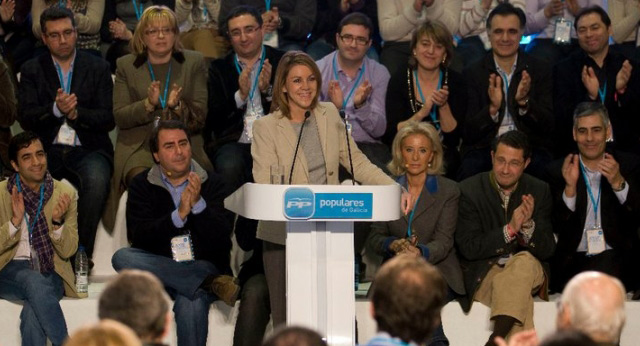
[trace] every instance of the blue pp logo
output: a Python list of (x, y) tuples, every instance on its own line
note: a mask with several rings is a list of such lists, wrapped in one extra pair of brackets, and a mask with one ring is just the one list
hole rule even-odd
[(309, 188), (290, 188), (285, 191), (284, 200), (284, 213), (286, 218), (293, 219), (307, 219), (312, 217), (314, 213), (314, 207), (315, 203), (314, 194)]

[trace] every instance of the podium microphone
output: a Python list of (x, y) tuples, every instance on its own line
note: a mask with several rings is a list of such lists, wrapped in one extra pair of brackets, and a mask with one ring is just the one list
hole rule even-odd
[(301, 127), (295, 150), (289, 178), (289, 184), (293, 183), (292, 182), (292, 177), (294, 169), (296, 159), (303, 131), (306, 121), (311, 115), (310, 111), (306, 111), (304, 115), (304, 119)]
[(352, 180), (352, 185), (355, 185), (356, 183), (354, 169), (353, 170), (352, 154), (350, 146), (349, 133), (347, 119), (345, 112), (342, 108), (339, 112), (340, 117), (342, 118), (345, 125), (345, 137), (346, 139), (349, 158), (350, 168)]

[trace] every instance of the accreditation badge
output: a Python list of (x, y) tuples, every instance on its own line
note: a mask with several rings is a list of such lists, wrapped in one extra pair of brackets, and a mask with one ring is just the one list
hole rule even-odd
[(606, 244), (602, 228), (598, 226), (593, 226), (585, 230), (587, 238), (587, 255), (596, 255), (602, 253), (606, 248)]
[(554, 36), (553, 40), (554, 44), (567, 45), (571, 43), (571, 35), (572, 21), (569, 21), (563, 18), (558, 18), (555, 22), (555, 29)]
[(247, 111), (244, 117), (244, 126), (245, 132), (247, 136), (251, 141), (253, 137), (252, 127), (253, 123), (261, 116), (253, 110), (247, 110)]
[(188, 262), (194, 260), (194, 255), (192, 243), (190, 234), (186, 234), (178, 236), (171, 238), (171, 247), (172, 255), (173, 259), (177, 262)]
[(56, 142), (59, 144), (74, 146), (75, 144), (76, 133), (74, 129), (69, 126), (68, 125), (66, 121), (65, 121), (58, 131)]

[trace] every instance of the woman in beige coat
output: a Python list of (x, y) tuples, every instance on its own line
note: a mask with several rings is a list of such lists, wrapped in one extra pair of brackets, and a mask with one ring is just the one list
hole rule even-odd
[[(285, 170), (285, 182), (292, 184), (339, 184), (338, 169), (340, 164), (351, 172), (344, 124), (333, 104), (329, 102), (318, 102), (318, 88), (322, 85), (321, 74), (315, 63), (307, 54), (295, 50), (285, 54), (279, 62), (273, 89), (272, 111), (269, 115), (256, 120), (252, 127), (254, 137), (251, 149), (253, 160), (253, 175), (255, 183), (270, 184), (270, 166), (274, 164), (283, 166)], [(268, 285), (274, 326), (284, 323), (286, 319), (285, 241), (286, 237), (285, 224), (281, 222), (260, 222), (258, 226), (257, 237), (265, 242), (263, 256), (265, 273)], [(349, 144), (352, 152), (353, 168), (356, 179), (366, 185), (390, 185), (396, 183), (368, 160), (349, 135)], [(291, 178), (289, 176), (299, 133), (304, 121), (304, 131)], [(410, 205), (408, 193), (403, 196), (403, 205)]]
[(112, 228), (119, 198), (133, 177), (153, 165), (153, 161), (148, 145), (148, 137), (156, 121), (160, 119), (181, 119), (191, 132), (192, 138), (193, 158), (206, 170), (212, 170), (212, 166), (204, 151), (201, 133), (207, 112), (207, 103), (206, 68), (202, 54), (192, 51), (182, 50), (178, 36), (179, 30), (174, 12), (163, 6), (151, 6), (144, 11), (130, 43), (133, 53), (118, 59), (114, 92), (114, 116), (118, 131), (115, 153), (112, 189), (103, 221), (107, 228)]

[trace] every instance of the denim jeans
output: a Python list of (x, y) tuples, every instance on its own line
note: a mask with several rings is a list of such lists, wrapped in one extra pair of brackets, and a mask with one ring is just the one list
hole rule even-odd
[(94, 151), (90, 151), (81, 147), (72, 147), (60, 145), (54, 145), (48, 150), (47, 154), (49, 171), (55, 179), (68, 179), (78, 191), (79, 198), (78, 203), (78, 223), (79, 243), (84, 246), (88, 257), (92, 258), (97, 228), (109, 193), (112, 165), (110, 161), (104, 154)]
[(223, 177), (225, 183), (229, 187), (230, 191), (234, 191), (247, 182), (252, 182), (252, 165), (253, 163), (250, 149), (252, 144), (239, 143), (235, 142), (223, 144), (210, 158), (214, 166), (215, 171)]
[(21, 332), (23, 346), (45, 346), (47, 337), (54, 346), (61, 345), (68, 335), (65, 319), (58, 301), (63, 297), (64, 289), (62, 280), (58, 274), (54, 272), (42, 274), (31, 269), (29, 260), (11, 260), (0, 272), (0, 298), (10, 300), (19, 300), (24, 302), (21, 314), (20, 332)]
[(176, 321), (178, 346), (184, 346), (191, 345), (206, 346), (208, 330), (209, 305), (219, 298), (199, 287), (207, 277), (220, 275), (218, 270), (211, 262), (199, 260), (186, 263), (179, 263), (170, 258), (158, 255), (136, 248), (122, 248), (115, 253), (112, 258), (112, 265), (117, 272), (126, 269), (136, 269), (148, 271), (155, 275), (163, 284), (168, 293), (175, 301), (173, 309)]

